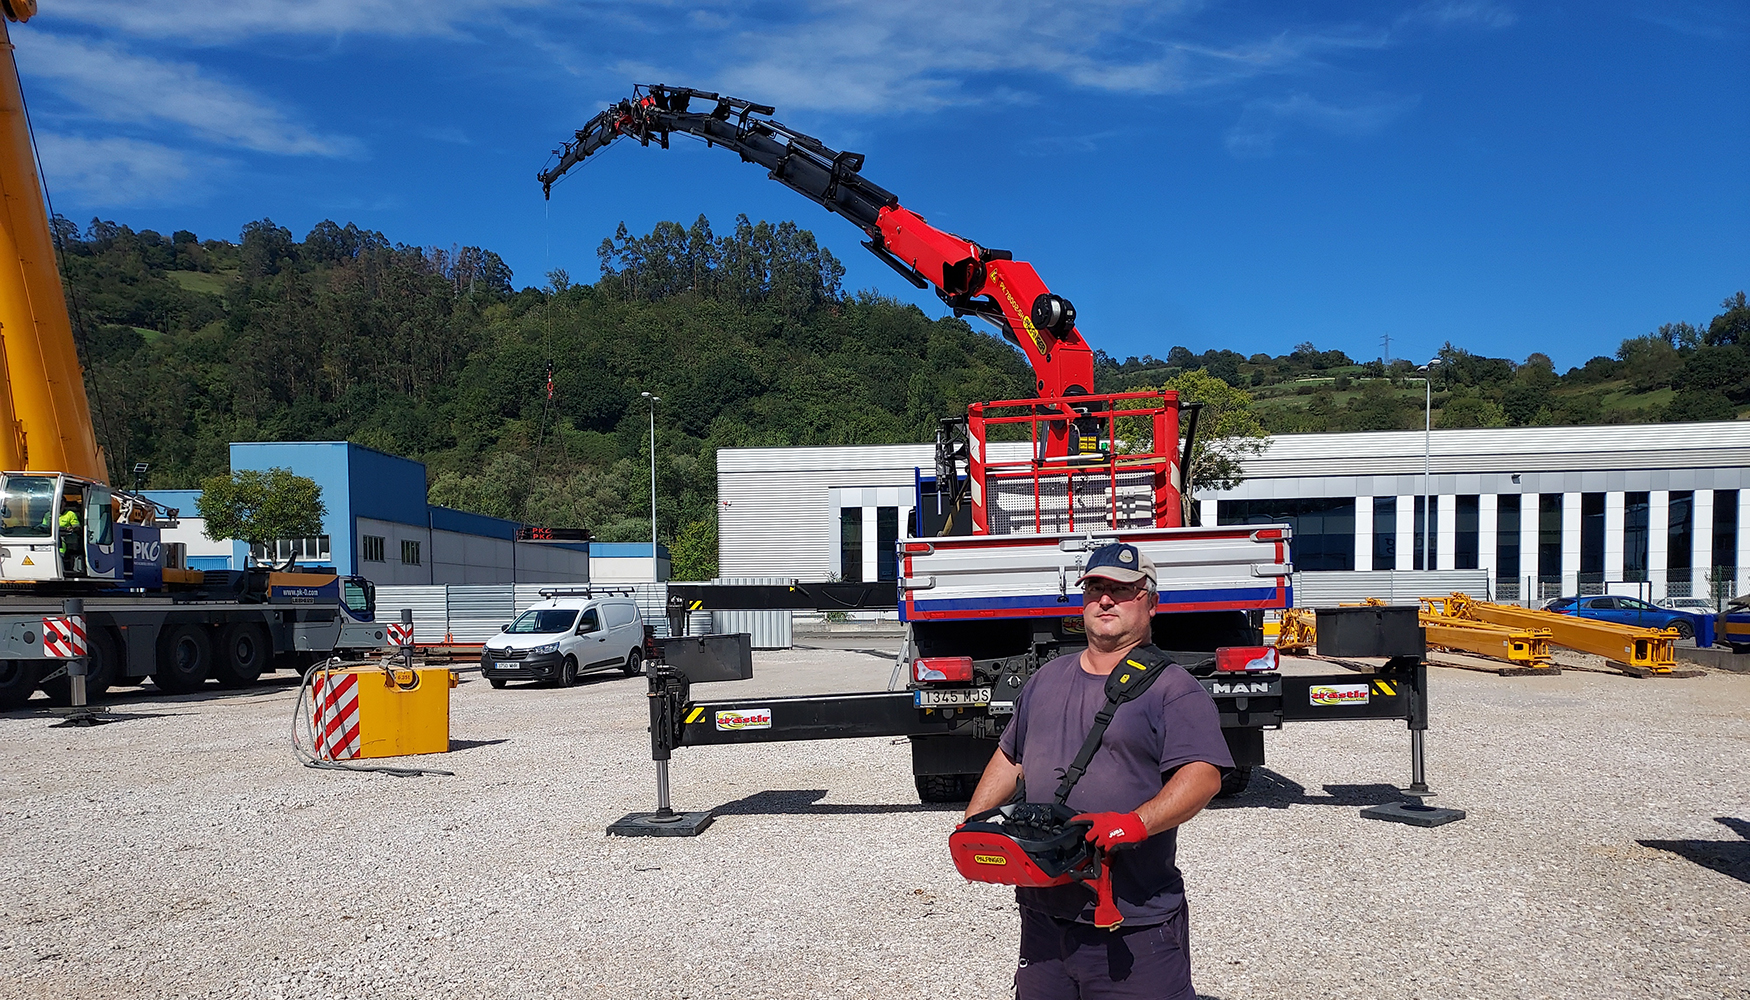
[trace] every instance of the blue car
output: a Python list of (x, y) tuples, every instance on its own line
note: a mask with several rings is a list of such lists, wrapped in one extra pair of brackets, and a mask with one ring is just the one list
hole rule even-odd
[(1543, 604), (1543, 610), (1569, 615), (1652, 629), (1675, 629), (1682, 638), (1693, 638), (1697, 630), (1697, 616), (1688, 612), (1658, 607), (1635, 597), (1604, 595), (1600, 596), (1570, 597), (1559, 598)]

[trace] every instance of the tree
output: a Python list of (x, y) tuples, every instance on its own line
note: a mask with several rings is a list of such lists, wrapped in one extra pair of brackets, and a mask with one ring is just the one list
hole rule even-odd
[(716, 578), (718, 570), (718, 528), (715, 516), (696, 521), (687, 526), (675, 540), (670, 550), (673, 579), (683, 581), (701, 581)]
[(229, 475), (211, 477), (202, 482), (202, 492), (196, 503), (197, 513), (205, 520), (204, 535), (214, 541), (237, 539), (247, 542), (251, 548), (267, 545), (280, 539), (320, 535), (326, 508), (321, 498), (321, 487), (312, 479), (294, 474), (290, 469), (276, 467), (263, 472), (259, 470), (238, 470)]
[(1709, 345), (1737, 345), (1741, 347), (1750, 347), (1750, 302), (1741, 291), (1721, 302), (1722, 313), (1713, 318), (1704, 336), (1705, 343)]
[(1232, 386), (1201, 368), (1173, 376), (1160, 388), (1177, 392), (1181, 406), (1188, 403), (1203, 403), (1188, 469), (1184, 471), (1182, 493), (1188, 513), (1196, 489), (1229, 490), (1243, 480), (1242, 463), (1246, 457), (1261, 454), (1267, 445), (1268, 432), (1253, 409), (1254, 400), (1250, 393)]

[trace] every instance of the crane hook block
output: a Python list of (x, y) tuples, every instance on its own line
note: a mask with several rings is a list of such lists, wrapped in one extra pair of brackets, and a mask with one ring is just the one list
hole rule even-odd
[(1031, 318), (1035, 327), (1049, 331), (1060, 338), (1064, 336), (1075, 327), (1076, 312), (1073, 306), (1067, 299), (1053, 293), (1042, 293), (1034, 300), (1031, 310)]

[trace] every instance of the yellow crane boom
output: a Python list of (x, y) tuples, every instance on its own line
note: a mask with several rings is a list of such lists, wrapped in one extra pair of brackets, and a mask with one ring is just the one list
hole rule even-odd
[(36, 0), (0, 0), (0, 105), (0, 383), (0, 470), (37, 470), (62, 473), (107, 484), (107, 472), (97, 442), (59, 274), (23, 96), (6, 21), (25, 21), (36, 12)]

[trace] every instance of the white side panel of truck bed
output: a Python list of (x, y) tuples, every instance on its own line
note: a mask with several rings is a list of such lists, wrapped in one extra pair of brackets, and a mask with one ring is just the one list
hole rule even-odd
[(1080, 614), (1081, 602), (1077, 579), (1091, 549), (1118, 539), (1138, 546), (1157, 564), (1161, 612), (1270, 609), (1290, 606), (1292, 566), (1288, 565), (1288, 526), (1246, 527), (1148, 529), (1068, 535), (959, 536), (931, 539), (909, 539), (902, 543), (901, 617), (908, 621)]

